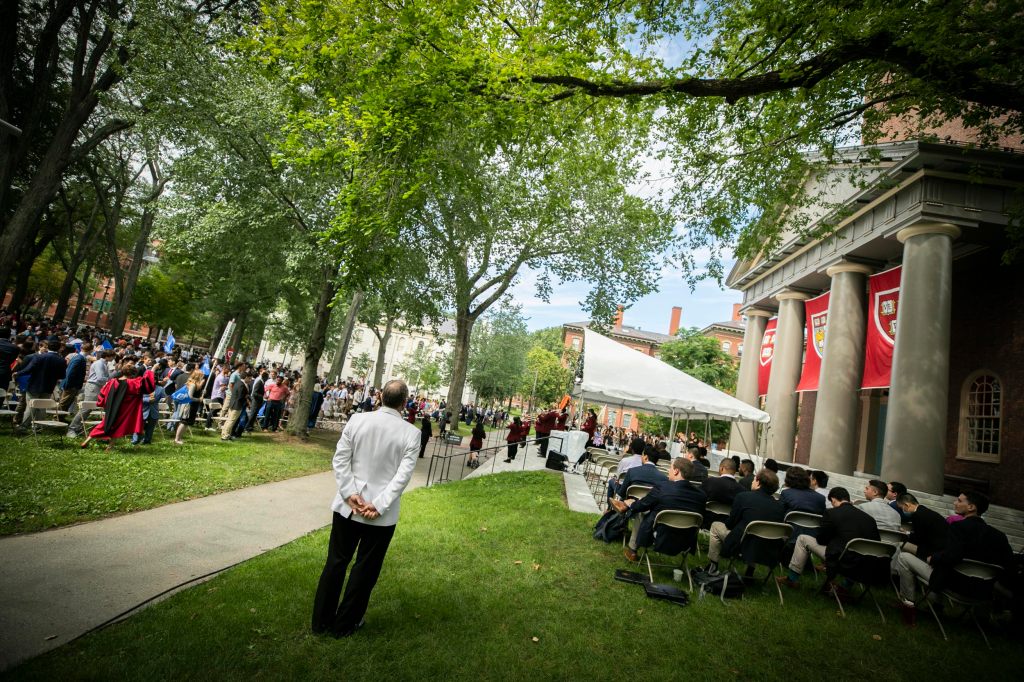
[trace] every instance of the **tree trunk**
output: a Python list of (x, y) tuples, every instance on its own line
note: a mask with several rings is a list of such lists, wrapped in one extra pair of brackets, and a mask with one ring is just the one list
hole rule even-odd
[(113, 320), (111, 324), (111, 336), (121, 336), (127, 321), (129, 308), (137, 281), (140, 274), (146, 250), (155, 220), (155, 211), (150, 203), (145, 207), (141, 221), (141, 229), (134, 245), (131, 264), (123, 280), (115, 306)]
[[(469, 353), (470, 349), (470, 338), (475, 320), (462, 312), (456, 314), (456, 330), (452, 361), (452, 372), (447, 399), (448, 409), (452, 411), (453, 415), (457, 414), (462, 404), (463, 391), (467, 375)], [(458, 431), (458, 422), (452, 424), (452, 431)]]
[(0, 273), (11, 273), (24, 245), (33, 242), (40, 227), (40, 219), (59, 188), (65, 170), (72, 159), (76, 137), (98, 103), (98, 92), (92, 92), (65, 113), (65, 117), (58, 126), (27, 188), (18, 202), (17, 207), (0, 235)]
[(78, 295), (74, 312), (70, 323), (72, 327), (76, 327), (79, 323), (80, 317), (85, 305), (86, 290), (93, 271), (94, 260), (89, 260), (85, 265), (82, 278), (79, 281)]
[(373, 386), (379, 389), (382, 385), (387, 346), (391, 335), (393, 321), (388, 319), (386, 324), (385, 331), (382, 337), (378, 336), (379, 341)]
[(328, 376), (336, 382), (340, 380), (340, 375), (344, 366), (344, 362), (348, 352), (355, 324), (357, 314), (364, 298), (364, 294), (362, 290), (357, 290), (354, 294), (348, 308), (344, 325), (339, 341), (339, 345), (330, 369)]
[(58, 299), (58, 303), (52, 320), (56, 324), (60, 324), (64, 319), (70, 306), (70, 299), (76, 280), (75, 276), (77, 267), (73, 262), (71, 270), (67, 272), (62, 284)]
[(293, 413), (286, 428), (289, 434), (304, 437), (308, 435), (307, 423), (311, 407), (314, 386), (319, 362), (325, 348), (327, 331), (332, 311), (330, 304), (333, 300), (337, 290), (334, 277), (337, 270), (337, 266), (332, 264), (323, 268), (321, 275), (321, 286), (319, 298), (314, 309), (314, 320), (306, 350), (302, 374), (302, 383)]

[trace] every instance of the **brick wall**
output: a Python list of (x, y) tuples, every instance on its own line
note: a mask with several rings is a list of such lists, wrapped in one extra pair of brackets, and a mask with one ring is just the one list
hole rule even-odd
[[(997, 248), (956, 261), (954, 269), (952, 306), (949, 405), (947, 432), (946, 473), (988, 481), (993, 503), (1020, 509), (1024, 508), (1024, 266), (1005, 266), (1000, 263), (1001, 249)], [(974, 371), (986, 369), (996, 373), (1002, 381), (1001, 459), (998, 464), (957, 459), (961, 396), (964, 383)]]

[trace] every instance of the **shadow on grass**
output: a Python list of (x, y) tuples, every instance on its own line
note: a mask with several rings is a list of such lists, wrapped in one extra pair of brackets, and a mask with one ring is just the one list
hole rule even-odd
[(613, 581), (614, 569), (626, 566), (618, 544), (606, 545), (589, 537), (595, 517), (567, 511), (561, 501), (561, 477), (542, 472), (497, 475), (410, 492), (403, 501), (402, 518), (369, 609), (366, 628), (350, 639), (338, 641), (309, 634), (311, 600), (326, 551), (327, 531), (317, 531), (146, 610), (126, 622), (80, 640), (11, 671), (11, 679), (352, 679), (609, 679), (636, 675), (646, 680), (820, 679), (828, 669), (841, 679), (944, 679), (969, 659), (974, 676), (1008, 680), (1024, 661), (1020, 649), (997, 637), (998, 656), (988, 656), (980, 637), (967, 627), (954, 627), (947, 645), (930, 622), (912, 631), (900, 626), (891, 596), (883, 605), (891, 617), (884, 627), (870, 604), (851, 608), (847, 619), (838, 618), (834, 603), (813, 594), (811, 584), (788, 594), (783, 608), (771, 587), (725, 605), (715, 600), (695, 601), (685, 608), (646, 599), (640, 588)]

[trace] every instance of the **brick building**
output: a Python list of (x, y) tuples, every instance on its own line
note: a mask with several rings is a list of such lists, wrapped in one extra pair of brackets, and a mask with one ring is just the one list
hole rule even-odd
[(707, 337), (715, 338), (719, 343), (722, 351), (736, 358), (742, 357), (745, 325), (741, 311), (742, 304), (733, 304), (732, 319), (713, 323), (701, 329), (701, 334)]

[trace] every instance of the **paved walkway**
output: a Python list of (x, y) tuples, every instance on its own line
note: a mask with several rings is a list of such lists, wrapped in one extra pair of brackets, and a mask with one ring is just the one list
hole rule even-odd
[[(330, 523), (329, 505), (336, 490), (332, 471), (247, 488), (121, 516), (38, 533), (0, 539), (0, 670), (59, 646), (145, 602), (188, 582), (266, 552)], [(580, 490), (586, 489), (581, 476), (565, 474), (567, 497), (573, 510), (598, 512), (591, 496), (588, 508)], [(504, 465), (501, 456), (493, 468), (494, 472), (542, 469), (545, 462), (530, 449), (513, 465)], [(409, 489), (425, 485), (429, 461), (429, 457), (419, 461)], [(491, 464), (473, 471), (472, 476), (490, 474)]]

